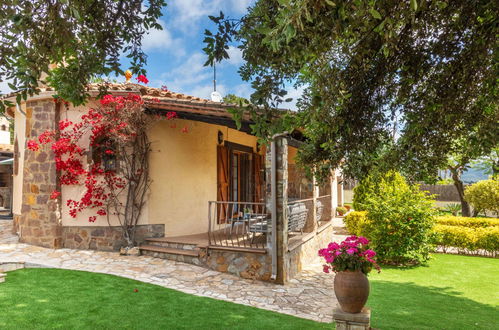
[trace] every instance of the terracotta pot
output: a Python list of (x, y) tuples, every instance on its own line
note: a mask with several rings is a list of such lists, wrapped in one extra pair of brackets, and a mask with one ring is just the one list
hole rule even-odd
[(344, 271), (336, 274), (334, 280), (334, 290), (341, 308), (344, 312), (353, 313), (359, 313), (366, 304), (369, 294), (369, 282), (366, 275), (360, 271)]

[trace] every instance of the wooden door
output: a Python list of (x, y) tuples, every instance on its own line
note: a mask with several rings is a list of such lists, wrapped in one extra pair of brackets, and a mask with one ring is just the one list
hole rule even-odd
[[(228, 148), (224, 146), (219, 145), (217, 148), (217, 201), (222, 202), (227, 202), (229, 198), (229, 155)], [(219, 222), (226, 220), (227, 208), (227, 204), (218, 204), (217, 209), (217, 218)]]

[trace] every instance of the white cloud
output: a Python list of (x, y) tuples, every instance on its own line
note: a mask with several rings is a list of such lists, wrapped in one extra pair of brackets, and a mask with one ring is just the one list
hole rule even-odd
[(8, 86), (8, 81), (0, 81), (0, 94), (6, 94), (12, 91)]
[(185, 51), (183, 47), (180, 39), (173, 38), (170, 31), (163, 20), (159, 20), (158, 23), (162, 26), (163, 30), (154, 29), (150, 30), (144, 37), (142, 43), (142, 47), (144, 51), (164, 51), (168, 50), (173, 52), (176, 56), (181, 56), (185, 55)]
[(234, 46), (229, 46), (229, 49), (227, 50), (228, 56), (229, 54), (229, 59), (222, 62), (223, 63), (227, 63), (231, 65), (240, 66), (244, 61), (242, 57), (242, 50)]
[(235, 86), (233, 89), (232, 89), (228, 92), (244, 98), (249, 99), (250, 95), (252, 94), (254, 90), (252, 88), (250, 84), (246, 83)]
[(236, 12), (240, 14), (242, 14), (246, 13), (248, 7), (256, 1), (253, 0), (231, 0), (231, 8)]
[(183, 90), (189, 86), (195, 85), (201, 81), (209, 79), (212, 75), (212, 68), (203, 66), (203, 65), (206, 60), (206, 56), (203, 54), (198, 52), (194, 53), (188, 58), (180, 65), (173, 70), (162, 75), (160, 79), (165, 79), (166, 81), (170, 81), (168, 86), (171, 90), (175, 91), (173, 87)]
[(173, 16), (174, 26), (184, 31), (194, 30), (193, 27), (197, 24), (199, 19), (218, 12), (221, 7), (221, 0), (213, 0), (209, 1), (197, 0), (173, 0), (168, 4), (173, 13), (172, 18)]
[(205, 18), (209, 15), (218, 15), (221, 10), (226, 14), (232, 13), (237, 16), (232, 18), (238, 18), (246, 13), (246, 8), (255, 2), (255, 0), (170, 0), (167, 7), (172, 10), (173, 16), (174, 26), (185, 32), (192, 32), (197, 31), (200, 27), (198, 24), (200, 19)]

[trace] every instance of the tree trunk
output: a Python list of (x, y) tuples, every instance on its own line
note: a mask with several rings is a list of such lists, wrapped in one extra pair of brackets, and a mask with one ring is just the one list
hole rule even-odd
[(462, 214), (462, 216), (466, 217), (470, 217), (471, 215), (471, 208), (468, 202), (465, 200), (464, 195), (464, 185), (462, 181), (461, 180), (461, 176), (462, 170), (459, 166), (453, 167), (448, 166), (451, 173), (454, 184), (458, 192), (461, 204)]

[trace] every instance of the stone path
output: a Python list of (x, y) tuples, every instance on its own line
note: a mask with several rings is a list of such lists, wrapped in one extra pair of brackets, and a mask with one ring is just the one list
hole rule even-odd
[(336, 299), (333, 292), (333, 275), (322, 273), (320, 264), (312, 265), (303, 271), (300, 275), (285, 286), (253, 280), (246, 280), (229, 274), (217, 272), (189, 264), (143, 256), (121, 256), (117, 253), (86, 250), (60, 249), (50, 249), (19, 243), (17, 237), (11, 233), (12, 221), (0, 220), (0, 262), (24, 262), (36, 264), (48, 267), (95, 272), (115, 275), (153, 284), (200, 296), (204, 296), (274, 311), (323, 322), (332, 322), (332, 310), (336, 303)]

